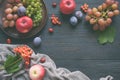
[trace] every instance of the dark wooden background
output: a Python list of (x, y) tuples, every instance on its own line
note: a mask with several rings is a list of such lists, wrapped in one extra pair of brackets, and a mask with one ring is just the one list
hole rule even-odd
[[(69, 17), (72, 15), (68, 16), (65, 16), (61, 14), (60, 14), (58, 5), (57, 6), (56, 8), (52, 8), (51, 4), (53, 3), (51, 2), (57, 2), (55, 3), (59, 4), (59, 1), (61, 0), (44, 0), (48, 11), (48, 17), (50, 17), (52, 13), (53, 13), (60, 17), (62, 24), (61, 26), (53, 26), (48, 18), (46, 25), (42, 31), (35, 36), (31, 38), (22, 40), (19, 40), (12, 38), (12, 44), (26, 44), (33, 48), (34, 49), (36, 53), (41, 53), (49, 55), (55, 62), (58, 68), (59, 67), (63, 67), (67, 68), (72, 71), (80, 70), (93, 80), (97, 80), (101, 77), (103, 76), (112, 75), (114, 78), (114, 80), (120, 80), (120, 16), (118, 16), (113, 19), (113, 23), (112, 26), (116, 27), (117, 32), (116, 33), (115, 42), (111, 44), (101, 45), (97, 42), (97, 35), (91, 30), (90, 25), (86, 23), (84, 19), (75, 27), (72, 27), (69, 23)], [(104, 0), (75, 0), (77, 4), (77, 6), (76, 10), (80, 10), (80, 6), (85, 3), (88, 3), (90, 7), (96, 7), (104, 2)], [(36, 37), (37, 36), (41, 36), (42, 40), (42, 43), (40, 47), (39, 48), (35, 48), (32, 43), (34, 37)], [(0, 43), (6, 43), (6, 39), (10, 37), (3, 33), (1, 29), (0, 32)], [(53, 27), (54, 28), (54, 32), (53, 34), (49, 34), (48, 29), (49, 27)]]

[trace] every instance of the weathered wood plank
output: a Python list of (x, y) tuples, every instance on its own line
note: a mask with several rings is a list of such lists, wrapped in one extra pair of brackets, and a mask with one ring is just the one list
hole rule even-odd
[(91, 78), (91, 80), (99, 80), (100, 77), (104, 77), (105, 76), (110, 75), (114, 77), (114, 80), (120, 80), (120, 75), (119, 77), (120, 73), (120, 66), (119, 68), (120, 64), (120, 60), (81, 60), (77, 59), (67, 60), (69, 59), (64, 60), (60, 59), (60, 60), (55, 61), (57, 65), (58, 66), (65, 67), (71, 70), (72, 71), (79, 70), (81, 71)]
[[(97, 35), (91, 30), (91, 26), (87, 23), (86, 23), (84, 19), (75, 27), (72, 27), (69, 23), (69, 19), (70, 15), (68, 16), (64, 16), (59, 13), (59, 7), (57, 4), (57, 7), (56, 8), (52, 8), (51, 4), (56, 1), (58, 5), (59, 3), (60, 0), (44, 0), (46, 4), (48, 12), (48, 16), (50, 17), (52, 13), (55, 13), (58, 17), (59, 15), (61, 22), (62, 20), (62, 24), (59, 28), (59, 26), (53, 26), (50, 21), (49, 18), (44, 29), (39, 33), (36, 36), (41, 36), (42, 40), (42, 43), (40, 47), (38, 48), (33, 47), (32, 43), (33, 39), (35, 36), (31, 38), (29, 39), (21, 40), (13, 39), (12, 37), (12, 43), (15, 44), (27, 44), (34, 49), (36, 53), (38, 52), (43, 53), (48, 55), (54, 60), (58, 67), (65, 67), (71, 70), (72, 71), (76, 70), (80, 70), (81, 71), (87, 75), (93, 80), (98, 80), (100, 77), (109, 75), (113, 75), (115, 79), (115, 80), (119, 80), (120, 78), (120, 36), (119, 38), (120, 30), (120, 26), (119, 28), (120, 22), (120, 16), (118, 16), (114, 18), (112, 26), (115, 26), (117, 30), (115, 41), (113, 44), (109, 44), (103, 45), (98, 44), (97, 39)], [(80, 6), (85, 3), (88, 3), (90, 7), (98, 6), (100, 4), (105, 0), (75, 0), (77, 4), (77, 6), (76, 10), (79, 10)], [(6, 39), (10, 37), (6, 36), (0, 29), (0, 43), (6, 43)], [(53, 34), (49, 34), (48, 29), (49, 27), (53, 27), (54, 28), (54, 32)], [(120, 0), (118, 0), (119, 1), (120, 3)]]

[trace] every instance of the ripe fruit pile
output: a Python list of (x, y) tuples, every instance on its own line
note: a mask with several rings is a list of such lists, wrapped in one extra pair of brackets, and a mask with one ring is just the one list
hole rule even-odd
[(4, 29), (5, 28), (12, 27), (16, 27), (17, 31), (21, 33), (25, 33), (29, 32), (32, 28), (33, 27), (39, 26), (39, 24), (42, 19), (42, 5), (41, 0), (7, 0), (6, 3), (5, 7), (6, 6), (3, 15), (4, 13), (4, 17), (2, 19)]
[(4, 29), (5, 28), (10, 27), (14, 27), (15, 26), (15, 22), (18, 18), (18, 14), (17, 13), (18, 7), (22, 5), (21, 2), (22, 1), (16, 0), (7, 0), (7, 2), (5, 6), (5, 11), (4, 12), (5, 16), (2, 18), (3, 24)]
[(118, 1), (112, 0), (106, 0), (103, 4), (98, 6), (98, 8), (95, 8), (95, 7), (91, 9), (89, 8), (87, 12), (87, 14), (85, 18), (86, 20), (90, 22), (90, 24), (94, 25), (93, 26), (93, 30), (97, 30), (104, 31), (112, 22), (112, 17), (120, 14), (120, 11), (118, 9)]
[(32, 17), (33, 23), (34, 28), (35, 27), (39, 25), (39, 24), (42, 19), (42, 5), (41, 0), (24, 0), (23, 4), (24, 3), (26, 5), (27, 5), (26, 11), (26, 15), (30, 17), (31, 19)]

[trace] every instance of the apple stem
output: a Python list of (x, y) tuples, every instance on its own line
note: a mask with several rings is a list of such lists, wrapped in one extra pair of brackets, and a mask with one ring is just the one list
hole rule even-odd
[(23, 24), (27, 22), (26, 21), (24, 18), (22, 22)]
[(68, 1), (65, 3), (68, 5), (70, 5), (70, 2)]
[(0, 66), (0, 70), (4, 70), (6, 68), (4, 66)]

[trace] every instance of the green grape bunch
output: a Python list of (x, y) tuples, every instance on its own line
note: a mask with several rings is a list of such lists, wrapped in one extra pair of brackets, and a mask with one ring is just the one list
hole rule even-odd
[(23, 3), (26, 7), (26, 15), (30, 17), (31, 18), (32, 18), (34, 26), (33, 24), (33, 27), (35, 27), (39, 26), (39, 24), (42, 19), (42, 5), (41, 0), (23, 0)]

